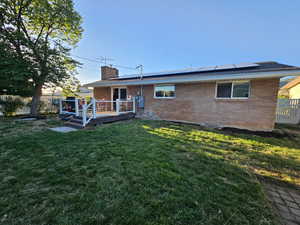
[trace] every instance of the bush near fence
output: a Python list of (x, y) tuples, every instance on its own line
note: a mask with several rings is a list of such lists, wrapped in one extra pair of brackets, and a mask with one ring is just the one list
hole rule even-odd
[[(59, 98), (62, 98), (59, 96), (41, 96), (41, 103), (39, 109), (40, 113), (58, 113), (59, 111)], [(30, 109), (31, 97), (9, 96), (11, 95), (0, 95), (0, 99), (3, 100), (7, 99), (9, 97), (15, 98), (19, 98), (24, 102), (24, 106), (21, 108), (17, 110), (16, 115), (23, 115), (30, 114)], [(0, 115), (3, 115), (2, 112), (0, 112)]]

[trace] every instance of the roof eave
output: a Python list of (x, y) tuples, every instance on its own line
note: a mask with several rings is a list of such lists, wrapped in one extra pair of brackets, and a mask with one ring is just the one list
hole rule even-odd
[(280, 71), (258, 72), (252, 72), (232, 74), (214, 75), (207, 75), (195, 76), (195, 75), (183, 77), (174, 77), (170, 78), (170, 77), (163, 79), (149, 79), (133, 80), (111, 81), (100, 81), (87, 84), (83, 85), (85, 87), (103, 87), (118, 86), (122, 85), (126, 86), (141, 85), (162, 84), (173, 83), (186, 83), (201, 82), (218, 81), (225, 80), (244, 79), (248, 79), (271, 78), (278, 78), (288, 76), (300, 76), (300, 70), (289, 70), (287, 71)]

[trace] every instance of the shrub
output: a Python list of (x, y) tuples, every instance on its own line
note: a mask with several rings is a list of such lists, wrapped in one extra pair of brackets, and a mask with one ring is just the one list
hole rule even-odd
[(14, 98), (10, 96), (4, 99), (0, 99), (0, 109), (4, 116), (11, 116), (15, 114), (18, 109), (24, 106), (24, 105), (23, 101), (19, 98)]

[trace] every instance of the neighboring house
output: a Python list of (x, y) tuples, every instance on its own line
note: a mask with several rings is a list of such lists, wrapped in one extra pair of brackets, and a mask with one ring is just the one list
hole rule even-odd
[(284, 96), (290, 99), (300, 99), (300, 77), (297, 77), (295, 78), (286, 84), (282, 87), (280, 88), (279, 95)]
[(274, 128), (276, 108), (277, 96), (280, 78), (286, 76), (300, 75), (300, 68), (277, 63), (278, 62), (260, 62), (256, 63), (246, 63), (242, 64), (207, 67), (143, 74), (142, 76), (138, 74), (127, 76), (118, 76), (118, 69), (106, 66), (101, 68), (101, 80), (84, 85), (86, 87), (94, 87), (94, 97), (99, 100), (114, 101), (118, 99), (122, 100), (134, 98), (138, 100), (137, 109), (137, 115), (153, 119), (158, 119), (174, 121), (194, 123), (208, 126), (221, 127), (233, 127), (254, 130), (270, 131)]

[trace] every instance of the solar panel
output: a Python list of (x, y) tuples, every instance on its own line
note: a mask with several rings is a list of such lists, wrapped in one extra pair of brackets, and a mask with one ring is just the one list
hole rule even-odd
[(235, 64), (236, 68), (244, 68), (255, 67), (259, 66), (259, 64), (251, 63), (238, 63), (240, 64)]
[(197, 71), (201, 72), (200, 71), (202, 72), (205, 71), (214, 71), (216, 67), (217, 66), (212, 66), (208, 67), (203, 67), (197, 68)]
[(216, 70), (234, 69), (241, 68), (245, 68), (256, 67), (260, 65), (253, 63), (241, 63), (239, 64), (228, 64), (224, 65), (216, 66)]
[[(255, 67), (259, 66), (259, 64), (251, 63), (241, 63), (239, 64), (230, 64), (215, 66), (204, 67), (192, 68), (181, 69), (181, 70), (164, 71), (153, 73), (147, 73), (143, 74), (143, 77), (157, 76), (168, 75), (172, 75), (184, 73), (201, 72), (208, 72), (213, 71), (235, 69), (248, 68)], [(133, 74), (131, 75), (126, 75), (119, 77), (122, 78), (135, 78), (140, 77), (140, 74)]]
[(224, 65), (216, 66), (216, 70), (232, 69), (236, 68), (234, 64), (228, 64)]

